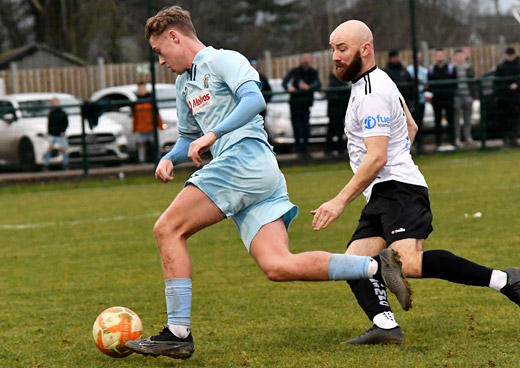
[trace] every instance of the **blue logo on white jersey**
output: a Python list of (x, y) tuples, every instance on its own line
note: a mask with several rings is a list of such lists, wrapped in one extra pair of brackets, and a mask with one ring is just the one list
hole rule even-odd
[(377, 117), (369, 116), (365, 119), (365, 128), (368, 129), (372, 129), (377, 125), (380, 127), (389, 127), (390, 125), (390, 118), (388, 117), (383, 117), (379, 115), (375, 116)]
[(370, 116), (368, 116), (365, 120), (365, 128), (368, 129), (373, 129), (376, 125), (376, 119), (374, 117)]

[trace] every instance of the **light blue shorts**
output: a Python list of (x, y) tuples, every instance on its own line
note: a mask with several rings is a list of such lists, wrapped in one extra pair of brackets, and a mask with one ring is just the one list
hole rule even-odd
[(297, 216), (298, 208), (290, 202), (284, 177), (279, 168), (274, 154), (267, 144), (255, 139), (246, 138), (226, 150), (201, 169), (194, 173), (186, 183), (186, 185), (194, 185), (204, 192), (228, 218), (233, 218), (243, 242), (249, 252), (251, 242), (262, 226), (282, 217), (288, 230), (291, 221)]
[(49, 135), (48, 140), (49, 146), (53, 148), (67, 148), (68, 146), (68, 142), (66, 137), (64, 136), (59, 136)]

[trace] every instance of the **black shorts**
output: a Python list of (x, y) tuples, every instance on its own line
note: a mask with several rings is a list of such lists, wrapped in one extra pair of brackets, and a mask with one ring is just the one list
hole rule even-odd
[(350, 240), (349, 245), (355, 240), (373, 237), (380, 237), (386, 240), (387, 246), (398, 240), (410, 238), (415, 239), (426, 239), (433, 230), (432, 223), (433, 216), (431, 212), (428, 191), (426, 187), (393, 181), (388, 181), (375, 184), (369, 202), (364, 208), (360, 217), (358, 226)]

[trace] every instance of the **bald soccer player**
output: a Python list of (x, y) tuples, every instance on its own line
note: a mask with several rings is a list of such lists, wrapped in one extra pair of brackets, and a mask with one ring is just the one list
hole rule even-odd
[[(324, 229), (342, 213), (347, 205), (363, 192), (367, 202), (361, 214), (358, 225), (347, 247), (346, 254), (372, 256), (386, 248), (394, 249), (400, 254), (405, 275), (414, 278), (436, 278), (466, 285), (489, 287), (501, 292), (515, 303), (520, 305), (520, 273), (518, 268), (508, 268), (503, 271), (490, 269), (457, 256), (446, 250), (435, 250), (423, 251), (424, 241), (432, 231), (432, 217), (426, 181), (411, 157), (410, 149), (418, 129), (399, 91), (388, 75), (377, 67), (374, 59), (373, 36), (366, 24), (353, 19), (338, 26), (330, 36), (336, 75), (340, 80), (352, 82), (352, 89), (347, 112), (345, 125), (350, 163), (354, 176), (335, 197), (310, 213), (314, 214), (312, 225), (316, 231)], [(348, 280), (349, 284), (359, 303), (374, 325), (359, 337), (345, 342), (351, 344), (403, 343), (404, 336), (395, 319), (386, 296), (385, 287), (375, 279), (369, 280)]]
[(227, 218), (233, 219), (246, 249), (269, 279), (275, 281), (311, 281), (344, 280), (375, 277), (395, 293), (406, 309), (410, 303), (410, 293), (406, 279), (402, 278), (400, 265), (392, 250), (385, 250), (378, 256), (370, 257), (314, 251), (294, 254), (289, 250), (288, 227), (297, 214), (297, 207), (290, 202), (284, 177), (280, 171), (259, 114), (266, 106), (260, 90), (259, 75), (244, 56), (234, 51), (207, 47), (198, 39), (189, 12), (177, 6), (164, 9), (146, 22), (145, 33), (161, 64), (178, 74), (176, 81), (178, 124), (180, 136), (173, 149), (161, 159), (156, 169), (156, 178), (165, 183), (173, 180), (174, 166), (191, 159), (199, 166), (202, 152), (211, 150), (213, 160), (193, 174), (155, 224), (154, 233), (160, 255), (165, 283), (167, 325), (158, 335), (126, 343), (127, 348), (141, 354), (186, 359), (194, 353), (194, 343), (191, 331), (192, 271), (187, 241), (195, 233)]

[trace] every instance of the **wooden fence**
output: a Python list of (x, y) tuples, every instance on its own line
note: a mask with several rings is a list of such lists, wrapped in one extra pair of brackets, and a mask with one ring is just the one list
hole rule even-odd
[[(86, 100), (94, 92), (102, 88), (116, 85), (135, 84), (141, 80), (147, 82), (151, 79), (148, 70), (149, 66), (145, 63), (101, 64), (82, 67), (74, 67), (19, 70), (13, 69), (0, 71), (0, 78), (4, 80), (5, 93), (52, 92), (61, 92), (70, 93)], [(479, 76), (496, 65), (502, 58), (504, 44), (499, 44), (484, 45), (468, 47), (470, 54), (469, 61)], [(262, 70), (271, 70), (271, 78), (283, 78), (289, 70), (299, 64), (299, 55), (292, 55), (270, 58), (271, 68), (267, 68), (266, 59), (260, 61)], [(313, 66), (317, 68), (324, 86), (328, 85), (328, 76), (332, 69), (332, 54), (330, 50), (312, 53), (313, 59)], [(166, 68), (156, 65), (156, 82), (161, 83), (174, 83), (175, 75)], [(387, 60), (387, 51), (376, 52), (376, 62), (379, 67), (385, 67)], [(400, 54), (402, 60), (405, 65), (412, 63), (412, 51), (403, 49)], [(451, 59), (457, 47), (446, 48), (447, 59)], [(427, 49), (427, 54), (425, 60), (433, 60), (434, 49)], [(520, 53), (520, 43), (510, 45)]]

